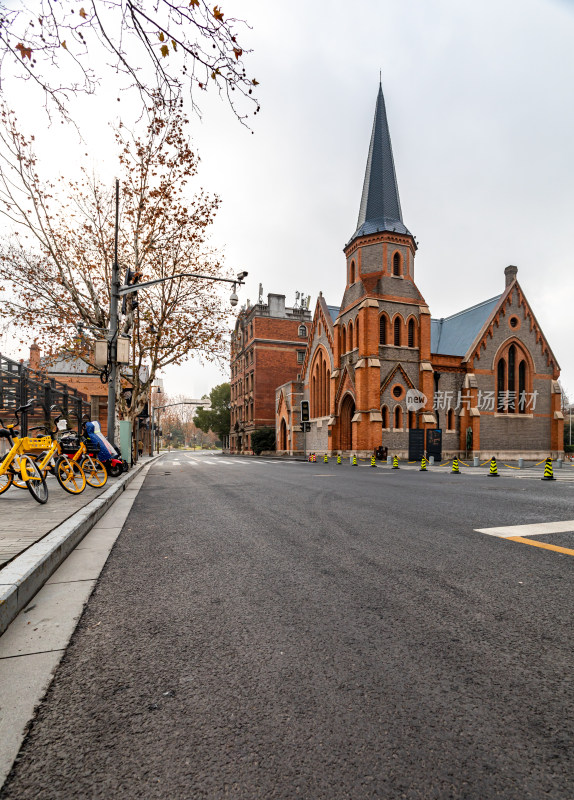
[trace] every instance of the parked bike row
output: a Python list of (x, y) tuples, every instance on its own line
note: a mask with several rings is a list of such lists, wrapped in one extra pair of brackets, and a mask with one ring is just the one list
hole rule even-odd
[[(53, 475), (64, 490), (72, 494), (80, 494), (86, 487), (101, 488), (106, 484), (108, 477), (118, 477), (129, 467), (117, 451), (101, 433), (99, 422), (85, 420), (82, 424), (82, 435), (67, 430), (67, 422), (59, 412), (54, 419), (55, 431), (52, 424), (29, 429), (44, 435), (20, 437), (18, 428), (20, 424), (19, 415), (31, 409), (34, 401), (19, 407), (15, 413), (15, 423), (5, 425), (0, 418), (0, 440), (6, 440), (8, 451), (0, 460), (0, 495), (13, 486), (19, 489), (27, 489), (37, 502), (43, 504), (48, 501), (48, 488), (46, 479), (49, 474)], [(52, 406), (51, 411), (60, 410)]]

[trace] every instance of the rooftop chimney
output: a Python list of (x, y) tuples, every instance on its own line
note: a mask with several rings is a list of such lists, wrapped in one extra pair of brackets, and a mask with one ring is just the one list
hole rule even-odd
[(505, 276), (505, 286), (507, 287), (511, 285), (516, 279), (518, 268), (512, 265), (508, 265), (504, 270)]
[(29, 368), (34, 371), (38, 371), (40, 368), (40, 348), (35, 341), (30, 347), (29, 364)]
[(283, 295), (268, 293), (268, 303), (269, 315), (273, 317), (286, 317), (285, 306), (285, 295)]

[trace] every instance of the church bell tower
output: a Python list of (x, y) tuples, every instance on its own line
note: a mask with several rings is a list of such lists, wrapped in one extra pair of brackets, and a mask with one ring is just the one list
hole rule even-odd
[[(341, 423), (333, 433), (333, 449), (350, 449), (370, 452), (387, 438), (389, 446), (403, 451), (409, 426), (423, 424), (422, 415), (410, 415), (406, 405), (407, 390), (414, 389), (423, 392), (430, 400), (426, 408), (433, 406), (432, 369), (430, 365), (430, 312), (414, 281), (414, 259), (418, 244), (403, 220), (383, 91), (379, 85), (356, 230), (344, 247), (347, 274), (346, 287), (337, 322), (336, 374), (332, 390), (334, 416)], [(351, 420), (341, 419), (341, 399), (345, 394), (345, 387), (336, 384), (346, 376), (348, 385), (354, 383), (354, 406)]]

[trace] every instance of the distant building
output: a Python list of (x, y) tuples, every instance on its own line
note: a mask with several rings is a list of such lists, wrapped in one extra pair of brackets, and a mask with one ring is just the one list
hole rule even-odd
[(286, 307), (284, 295), (268, 294), (266, 304), (260, 303), (242, 309), (238, 315), (231, 343), (231, 426), (229, 446), (231, 452), (251, 452), (251, 433), (258, 427), (275, 427), (275, 387), (287, 381), (295, 380), (302, 369), (306, 352), (311, 321), (311, 315), (304, 302), (300, 307)]

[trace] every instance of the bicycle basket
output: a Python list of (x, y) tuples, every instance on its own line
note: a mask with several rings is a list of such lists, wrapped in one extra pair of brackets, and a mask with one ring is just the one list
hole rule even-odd
[(80, 446), (80, 440), (78, 436), (67, 436), (60, 439), (60, 444), (63, 454), (75, 454)]
[(50, 436), (45, 436), (43, 437), (24, 437), (21, 441), (21, 449), (25, 452), (49, 450), (52, 445), (52, 440)]

